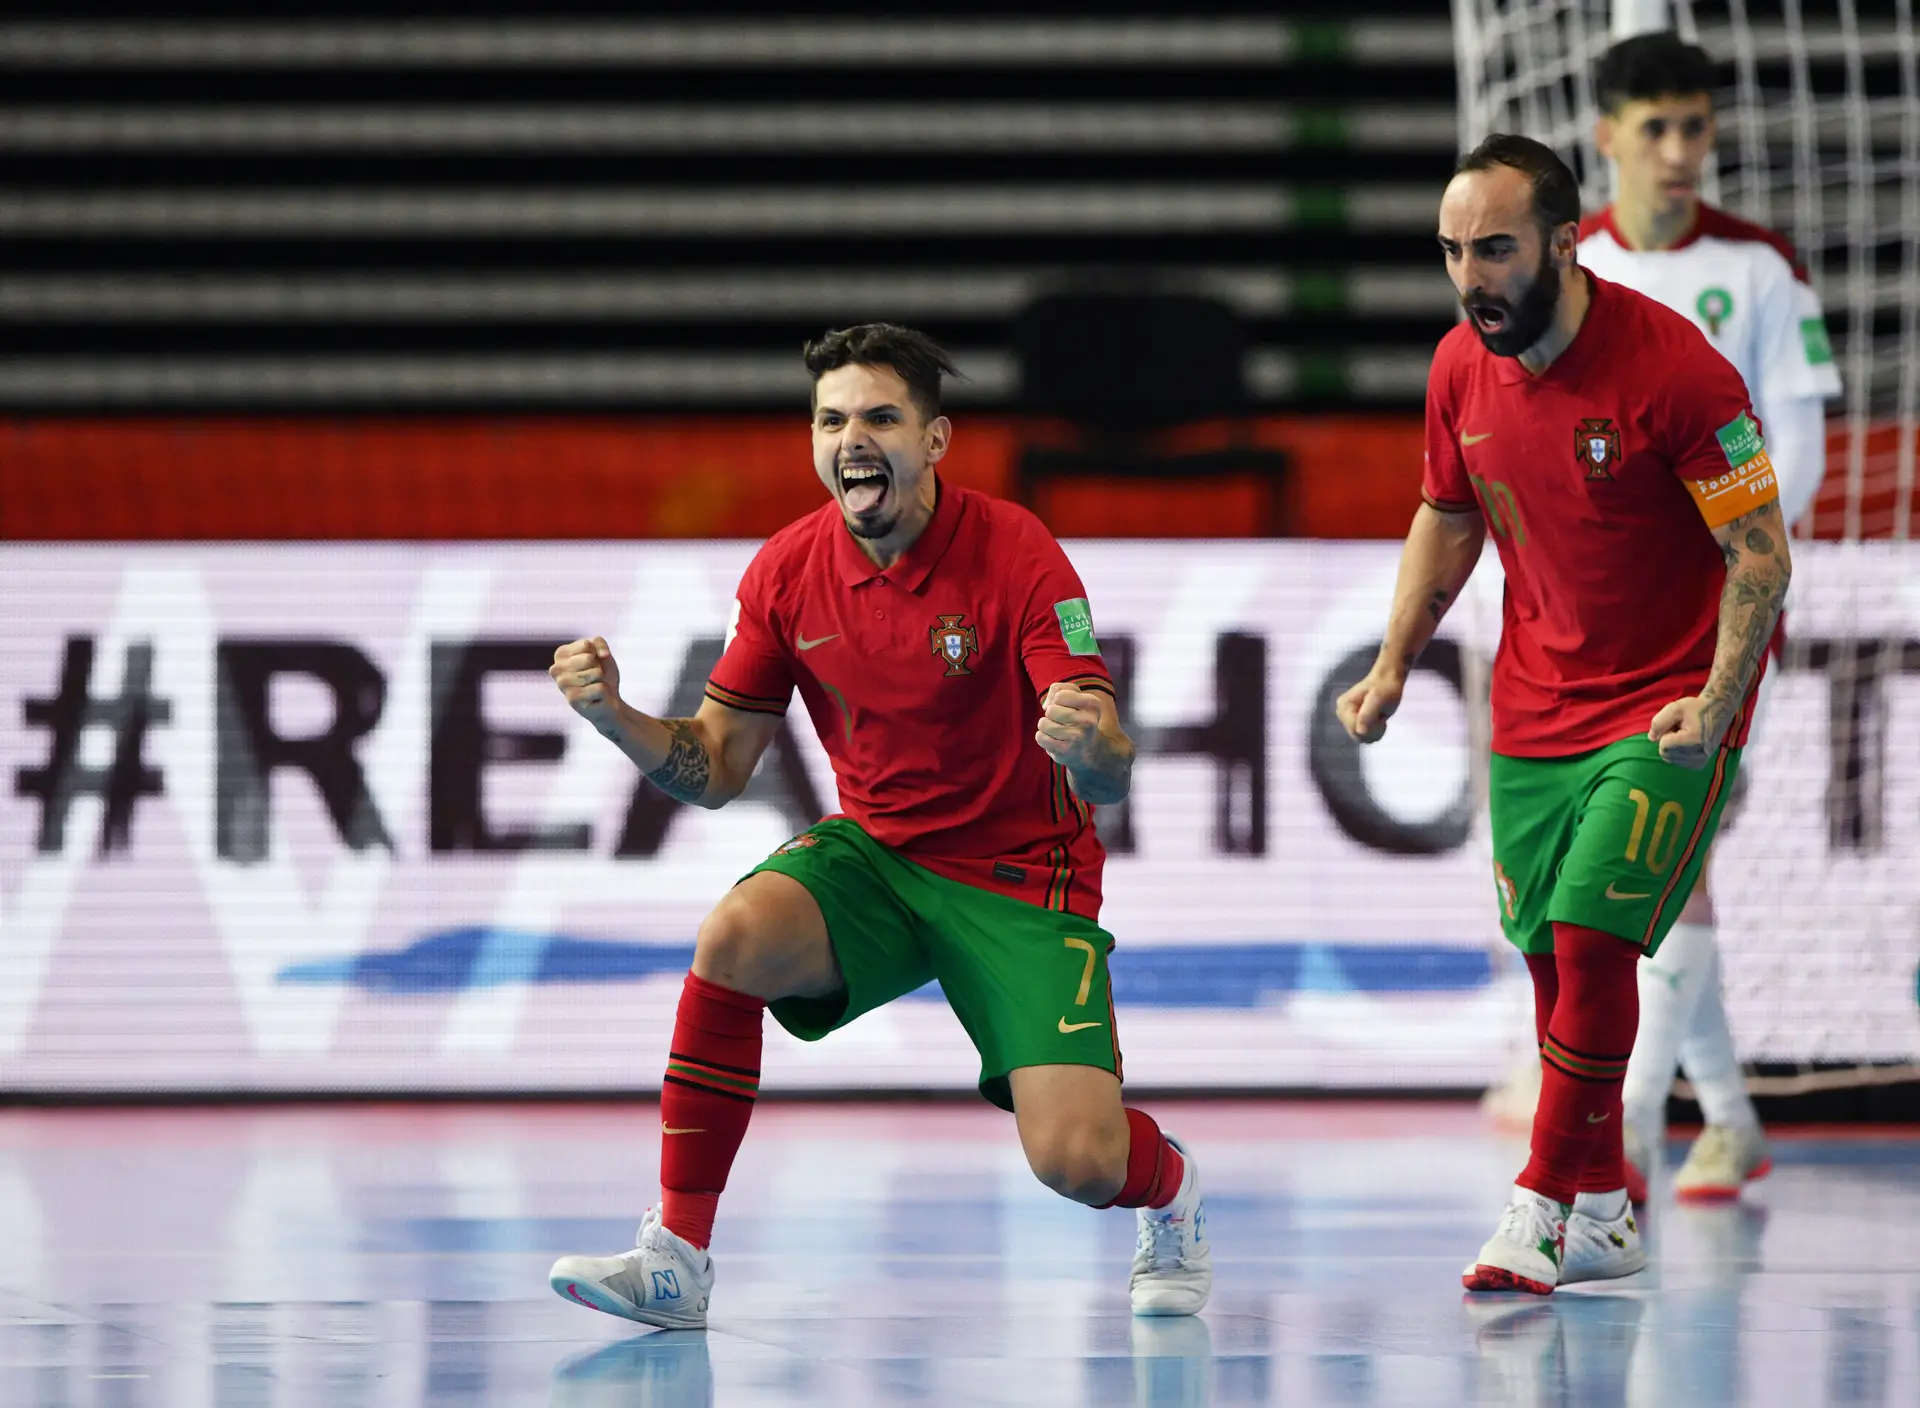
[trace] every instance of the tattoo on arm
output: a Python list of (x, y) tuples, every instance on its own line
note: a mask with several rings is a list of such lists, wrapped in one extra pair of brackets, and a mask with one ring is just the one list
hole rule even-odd
[(1086, 766), (1078, 769), (1068, 768), (1068, 777), (1076, 794), (1087, 802), (1096, 805), (1111, 805), (1124, 799), (1128, 794), (1135, 751), (1130, 741), (1125, 739), (1116, 740), (1103, 734), (1095, 755)]
[(707, 791), (711, 770), (711, 757), (689, 719), (661, 719), (662, 723), (674, 737), (667, 756), (660, 766), (645, 775), (669, 796), (686, 803), (697, 804)]
[(1748, 693), (1761, 660), (1770, 643), (1790, 573), (1790, 566), (1781, 556), (1773, 534), (1759, 524), (1759, 520), (1773, 517), (1778, 509), (1772, 504), (1729, 523), (1722, 549), (1729, 571), (1720, 602), (1718, 639), (1713, 667), (1702, 695), (1711, 710), (1710, 718), (1719, 725), (1728, 722)]
[(1428, 603), (1428, 611), (1435, 623), (1439, 623), (1443, 618), (1451, 598), (1449, 592), (1444, 589), (1440, 589), (1433, 592)]

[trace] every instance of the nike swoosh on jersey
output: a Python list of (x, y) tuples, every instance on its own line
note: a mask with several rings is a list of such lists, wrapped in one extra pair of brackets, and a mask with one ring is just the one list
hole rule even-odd
[(1475, 445), (1491, 437), (1494, 432), (1487, 432), (1482, 434), (1471, 434), (1463, 433), (1460, 438), (1460, 442), (1463, 447)]
[(796, 637), (796, 643), (799, 650), (805, 652), (831, 641), (839, 638), (839, 632), (809, 641), (803, 636)]
[(1590, 1114), (1586, 1118), (1588, 1124), (1597, 1124), (1605, 1122), (1610, 1116), (1607, 1112), (1597, 1115)]
[(1058, 1031), (1062, 1034), (1071, 1034), (1078, 1031), (1103, 1025), (1097, 1021), (1068, 1024), (1063, 1015), (1058, 1021)]
[(676, 1128), (663, 1126), (663, 1134), (670, 1135), (701, 1133), (709, 1132), (701, 1128)]
[(1637, 900), (1651, 897), (1651, 892), (1627, 892), (1617, 890), (1615, 883), (1610, 882), (1605, 892), (1605, 897), (1611, 900), (1622, 901)]

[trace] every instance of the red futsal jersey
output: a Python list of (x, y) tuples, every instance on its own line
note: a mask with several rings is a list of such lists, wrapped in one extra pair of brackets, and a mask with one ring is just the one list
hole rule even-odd
[(1098, 653), (1084, 588), (1061, 548), (1037, 518), (1022, 507), (943, 482), (933, 519), (902, 559), (883, 571), (862, 552), (833, 502), (769, 538), (742, 576), (726, 648), (707, 685), (707, 697), (731, 708), (781, 714), (797, 687), (835, 770), (842, 811), (875, 838), (938, 875), (1044, 906), (1098, 919), (1104, 855), (1088, 806), (1073, 793), (1065, 773), (1035, 742), (1039, 698), (1055, 682), (1071, 681), (1112, 694), (1111, 679)]
[[(1741, 377), (1690, 321), (1650, 298), (1587, 273), (1593, 302), (1572, 344), (1537, 378), (1515, 358), (1492, 355), (1465, 322), (1441, 340), (1428, 377), (1423, 495), (1431, 506), (1450, 513), (1480, 508), (1492, 533), (1506, 574), (1503, 629), (1492, 678), (1492, 749), (1507, 756), (1552, 757), (1583, 753), (1647, 731), (1661, 706), (1702, 690), (1713, 662), (1726, 566), (1711, 530), (1778, 496), (1773, 472)], [(1752, 695), (1727, 734), (1730, 745), (1745, 744)]]

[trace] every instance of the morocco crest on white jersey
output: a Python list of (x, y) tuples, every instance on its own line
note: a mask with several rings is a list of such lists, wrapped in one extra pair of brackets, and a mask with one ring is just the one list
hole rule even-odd
[(1680, 243), (1661, 251), (1631, 250), (1620, 236), (1609, 209), (1581, 222), (1578, 261), (1598, 276), (1624, 284), (1676, 310), (1696, 323), (1741, 375), (1751, 397), (1776, 404), (1792, 398), (1825, 398), (1838, 395), (1841, 389), (1818, 298), (1801, 275), (1790, 244), (1778, 234), (1702, 203), (1693, 229)]

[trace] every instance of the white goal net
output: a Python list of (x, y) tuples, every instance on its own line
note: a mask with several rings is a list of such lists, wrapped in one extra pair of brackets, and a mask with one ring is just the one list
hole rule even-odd
[[(1607, 203), (1611, 176), (1593, 149), (1595, 62), (1618, 37), (1668, 27), (1707, 49), (1724, 76), (1717, 102), (1720, 138), (1707, 198), (1791, 237), (1823, 302), (1845, 394), (1829, 406), (1827, 478), (1814, 508), (1796, 534), (1796, 567), (1788, 653), (1749, 757), (1750, 801), (1715, 853), (1715, 876), (1728, 1007), (1744, 1055), (1769, 1067), (1755, 1090), (1789, 1095), (1831, 1084), (1913, 1079), (1920, 1046), (1915, 964), (1920, 963), (1920, 549), (1913, 544), (1916, 443), (1920, 441), (1920, 78), (1912, 0), (1453, 0), (1462, 148), (1493, 131), (1521, 132), (1552, 144), (1574, 165), (1590, 209)], [(1477, 612), (1498, 611), (1481, 592)]]

